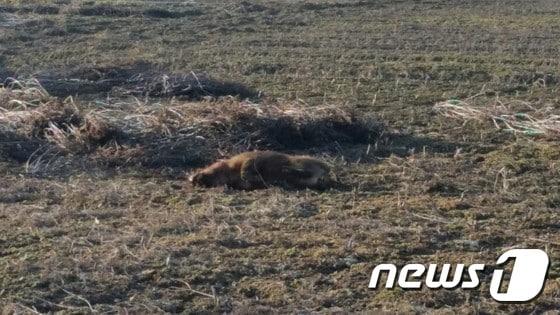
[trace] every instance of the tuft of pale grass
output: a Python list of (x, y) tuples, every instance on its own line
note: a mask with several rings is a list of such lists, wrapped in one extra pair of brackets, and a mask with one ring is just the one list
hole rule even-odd
[(8, 78), (4, 84), (0, 84), (0, 112), (5, 112), (9, 110), (25, 110), (29, 108), (33, 108), (46, 103), (52, 102), (56, 99), (52, 97), (49, 94), (36, 79), (19, 80)]
[(482, 106), (473, 105), (465, 101), (453, 100), (437, 103), (434, 107), (435, 111), (443, 116), (463, 121), (475, 120), (480, 122), (491, 121), (496, 129), (529, 136), (541, 136), (556, 139), (560, 137), (560, 116), (550, 107), (537, 108), (528, 103), (523, 103), (526, 110), (522, 112), (517, 110), (512, 104), (506, 104), (498, 101)]

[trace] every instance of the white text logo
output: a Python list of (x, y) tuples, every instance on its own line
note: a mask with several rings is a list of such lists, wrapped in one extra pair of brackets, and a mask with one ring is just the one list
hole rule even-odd
[[(537, 249), (512, 249), (501, 255), (496, 262), (498, 268), (493, 271), (490, 286), (490, 293), (493, 299), (500, 302), (527, 302), (537, 297), (543, 289), (549, 265), (548, 255), (544, 251)], [(452, 273), (452, 264), (444, 264), (440, 267), (436, 264), (430, 264), (426, 267), (422, 264), (408, 264), (399, 269), (393, 264), (380, 264), (375, 267), (370, 277), (369, 288), (376, 289), (379, 284), (382, 273), (387, 273), (386, 288), (393, 288), (395, 284), (404, 289), (420, 289), (424, 283), (429, 289), (453, 289), (457, 288), (472, 289), (479, 287), (480, 281), (478, 273), (483, 271), (487, 267), (483, 264), (472, 264), (467, 267), (463, 264), (456, 264)], [(503, 289), (505, 282), (504, 269), (498, 267), (507, 265), (513, 259), (513, 267), (509, 281), (504, 291)]]

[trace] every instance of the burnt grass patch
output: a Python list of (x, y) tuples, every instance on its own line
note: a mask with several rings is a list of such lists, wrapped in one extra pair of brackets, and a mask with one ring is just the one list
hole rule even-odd
[(203, 10), (197, 9), (193, 9), (178, 11), (171, 11), (166, 9), (158, 8), (152, 8), (151, 9), (147, 9), (142, 12), (145, 17), (165, 19), (170, 18), (180, 18), (188, 16), (199, 16), (204, 14)]
[(118, 17), (128, 17), (137, 14), (135, 10), (128, 8), (118, 7), (110, 5), (94, 5), (90, 6), (85, 6), (78, 9), (77, 12), (79, 15), (86, 16), (97, 16)]
[(0, 131), (0, 158), (12, 160), (20, 163), (24, 163), (28, 161), (32, 155), (40, 150), (46, 144), (42, 141), (37, 139), (30, 138), (14, 132), (8, 131)]
[(168, 73), (148, 63), (137, 63), (132, 65), (123, 67), (108, 67), (86, 68), (58, 71), (47, 71), (36, 75), (37, 79), (48, 93), (54, 96), (63, 97), (81, 95), (104, 94), (113, 92), (117, 95), (124, 96), (131, 95), (139, 97), (157, 97), (164, 98), (177, 97), (184, 100), (199, 100), (204, 97), (236, 96), (242, 98), (257, 98), (260, 93), (240, 83), (217, 80), (212, 78), (205, 74), (189, 73)]
[(300, 9), (304, 11), (322, 11), (332, 9), (357, 8), (380, 8), (385, 5), (375, 1), (357, 1), (355, 2), (339, 2), (329, 3), (307, 2), (300, 5)]
[(60, 8), (56, 6), (52, 5), (46, 5), (36, 4), (38, 5), (15, 6), (10, 6), (4, 5), (0, 6), (0, 13), (32, 13), (42, 15), (54, 15), (59, 14)]
[(5, 61), (5, 57), (1, 56), (0, 57), (0, 83), (3, 83), (7, 78), (15, 76), (15, 72), (11, 71), (6, 65)]
[(11, 6), (4, 5), (0, 6), (0, 13), (16, 13), (18, 10), (18, 8), (14, 6)]
[(59, 14), (60, 10), (60, 8), (56, 6), (48, 5), (35, 5), (37, 6), (28, 7), (30, 11), (36, 14), (45, 15), (54, 15)]
[(192, 8), (181, 10), (170, 10), (163, 8), (150, 8), (143, 10), (138, 10), (133, 8), (116, 6), (105, 4), (99, 5), (84, 6), (78, 9), (76, 13), (83, 16), (95, 16), (118, 17), (142, 16), (150, 18), (172, 19), (190, 16), (199, 16), (204, 14), (204, 12), (197, 8)]

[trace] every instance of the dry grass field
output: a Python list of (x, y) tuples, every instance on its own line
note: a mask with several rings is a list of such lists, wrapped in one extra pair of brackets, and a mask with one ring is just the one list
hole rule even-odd
[[(425, 0), (154, 1), (0, 0), (0, 157), (0, 313), (274, 313), (338, 313), (366, 311), (393, 313), (551, 313), (560, 308), (560, 117), (560, 1), (484, 0), (463, 1)], [(511, 248), (538, 248), (546, 251), (552, 261), (543, 293), (528, 304), (499, 304), (489, 295), (490, 268), (482, 274), (479, 290), (437, 290), (367, 289), (371, 271), (376, 264), (484, 263), (492, 267), (500, 254)], [(250, 191), (190, 188), (186, 175), (216, 159), (252, 149), (272, 149), (288, 153), (309, 154), (332, 165), (338, 184), (324, 191), (274, 188)]]

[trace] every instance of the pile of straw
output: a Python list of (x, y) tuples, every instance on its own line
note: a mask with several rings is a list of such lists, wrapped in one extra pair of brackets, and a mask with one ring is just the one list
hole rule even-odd
[[(560, 115), (554, 113), (554, 110), (550, 107), (545, 106), (537, 109), (528, 103), (510, 104), (505, 104), (499, 101), (483, 106), (478, 106), (472, 105), (464, 101), (452, 100), (438, 103), (433, 107), (437, 112), (444, 116), (463, 121), (477, 120), (478, 121), (491, 121), (496, 129), (529, 136), (540, 136), (554, 138), (560, 137)], [(517, 110), (519, 104), (524, 107), (524, 111)]]

